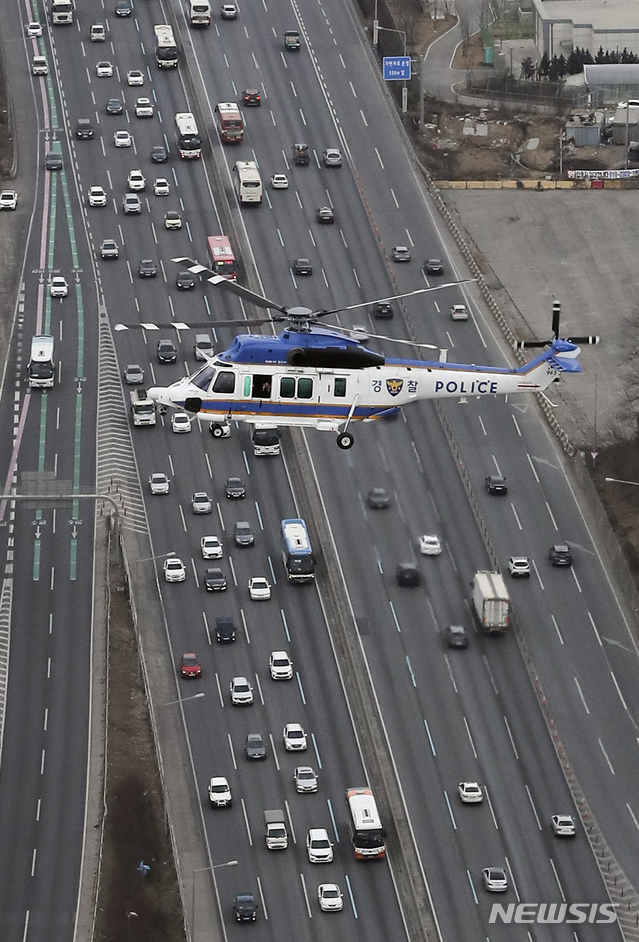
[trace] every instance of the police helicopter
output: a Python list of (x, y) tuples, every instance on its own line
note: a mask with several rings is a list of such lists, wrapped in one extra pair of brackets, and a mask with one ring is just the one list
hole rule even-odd
[[(516, 369), (388, 357), (367, 348), (342, 327), (320, 327), (317, 320), (337, 313), (453, 286), (449, 284), (421, 289), (392, 297), (330, 310), (313, 311), (304, 307), (286, 308), (214, 272), (190, 258), (174, 258), (176, 262), (216, 287), (276, 313), (268, 319), (216, 322), (216, 326), (242, 323), (245, 327), (286, 320), (287, 324), (277, 337), (250, 333), (237, 335), (228, 349), (215, 355), (191, 375), (168, 386), (149, 387), (148, 396), (165, 408), (174, 406), (213, 424), (232, 419), (252, 424), (265, 423), (280, 426), (304, 426), (337, 433), (337, 446), (348, 450), (355, 440), (348, 427), (355, 421), (370, 422), (396, 413), (399, 407), (424, 399), (495, 395), (542, 391), (562, 373), (580, 373), (577, 341), (593, 342), (593, 338), (558, 339), (558, 320), (553, 340), (539, 342), (550, 347), (542, 355)], [(369, 335), (379, 339), (433, 350), (436, 346)], [(131, 326), (158, 330), (159, 324), (115, 325), (118, 330)], [(173, 329), (192, 329), (200, 325), (171, 322)]]

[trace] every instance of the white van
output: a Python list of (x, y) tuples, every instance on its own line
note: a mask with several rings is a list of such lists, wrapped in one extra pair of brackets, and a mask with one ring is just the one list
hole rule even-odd
[(32, 338), (30, 358), (27, 366), (29, 387), (54, 387), (55, 375), (54, 350), (54, 337), (50, 335), (37, 335)]

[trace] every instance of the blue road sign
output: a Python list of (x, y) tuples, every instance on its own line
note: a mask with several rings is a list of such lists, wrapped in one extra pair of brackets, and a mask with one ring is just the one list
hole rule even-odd
[(385, 81), (400, 80), (409, 80), (411, 77), (411, 60), (410, 56), (397, 56), (395, 57), (383, 57), (383, 77)]

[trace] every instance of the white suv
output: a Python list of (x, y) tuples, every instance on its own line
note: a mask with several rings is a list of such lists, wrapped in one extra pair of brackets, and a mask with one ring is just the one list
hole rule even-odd
[(140, 169), (134, 169), (129, 172), (127, 182), (129, 189), (133, 191), (141, 191), (145, 190), (146, 184), (146, 178)]
[(274, 651), (270, 654), (269, 661), (269, 668), (272, 680), (290, 680), (293, 676), (293, 663), (286, 651)]
[(333, 845), (330, 841), (328, 834), (325, 828), (311, 828), (308, 832), (306, 843), (306, 847), (310, 863), (327, 863), (333, 861)]

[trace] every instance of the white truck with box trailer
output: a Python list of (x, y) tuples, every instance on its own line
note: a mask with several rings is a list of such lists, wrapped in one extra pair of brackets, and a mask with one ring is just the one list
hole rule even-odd
[(265, 839), (268, 850), (275, 850), (286, 849), (288, 846), (288, 837), (284, 814), (281, 809), (264, 811)]
[(487, 633), (504, 633), (508, 630), (510, 614), (510, 600), (508, 591), (503, 577), (500, 573), (491, 571), (480, 571), (474, 574), (472, 584), (472, 598), (475, 615), (483, 631)]
[(149, 398), (146, 390), (140, 387), (130, 392), (131, 410), (132, 419), (135, 426), (154, 426), (156, 423), (156, 406), (154, 401)]
[(31, 388), (52, 388), (55, 382), (54, 337), (50, 335), (37, 335), (32, 338), (30, 356), (27, 366), (28, 384)]

